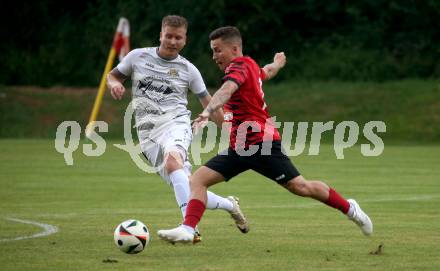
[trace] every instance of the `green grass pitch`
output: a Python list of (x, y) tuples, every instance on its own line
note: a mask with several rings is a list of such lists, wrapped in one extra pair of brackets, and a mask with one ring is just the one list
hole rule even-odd
[[(226, 183), (215, 186), (212, 190), (221, 195), (235, 195), (240, 197), (242, 208), (251, 223), (251, 231), (247, 234), (239, 233), (227, 213), (220, 210), (206, 212), (201, 224), (203, 242), (194, 246), (170, 245), (159, 240), (156, 234), (157, 230), (176, 226), (180, 221), (180, 215), (171, 190), (158, 176), (141, 172), (130, 159), (127, 153), (113, 147), (108, 141), (106, 153), (100, 157), (87, 157), (81, 153), (81, 147), (74, 155), (74, 166), (66, 166), (62, 155), (55, 151), (53, 140), (0, 140), (0, 241), (0, 270), (262, 270), (440, 270), (440, 145), (417, 146), (385, 145), (384, 153), (378, 157), (362, 157), (359, 145), (345, 151), (345, 160), (337, 160), (330, 144), (322, 146), (320, 155), (291, 157), (295, 164), (306, 178), (324, 180), (346, 197), (354, 197), (373, 220), (375, 232), (372, 237), (364, 237), (358, 228), (337, 211), (317, 202), (292, 195), (255, 173), (247, 172)], [(126, 255), (119, 251), (113, 243), (113, 231), (117, 224), (129, 218), (139, 219), (149, 226), (152, 240), (144, 252), (136, 255)], [(39, 227), (11, 221), (7, 217), (55, 225), (59, 231), (49, 236), (13, 241), (4, 240), (35, 234), (44, 230)]]

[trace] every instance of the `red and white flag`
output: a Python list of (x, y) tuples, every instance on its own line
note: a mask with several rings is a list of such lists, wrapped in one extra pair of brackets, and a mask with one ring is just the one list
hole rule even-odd
[(121, 17), (119, 21), (115, 35), (113, 41), (113, 45), (112, 45), (116, 52), (119, 56), (119, 61), (121, 61), (126, 54), (130, 51), (130, 42), (129, 44), (130, 29), (128, 20), (125, 18)]

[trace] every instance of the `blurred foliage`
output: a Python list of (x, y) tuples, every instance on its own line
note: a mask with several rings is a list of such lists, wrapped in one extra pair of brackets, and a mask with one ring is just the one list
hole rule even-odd
[(213, 64), (207, 36), (215, 28), (225, 25), (236, 25), (243, 32), (245, 53), (251, 55), (262, 65), (271, 60), (275, 51), (284, 51), (288, 56), (288, 64), (277, 80), (289, 78), (306, 79), (372, 80), (377, 81), (405, 78), (433, 78), (440, 74), (439, 56), (440, 52), (440, 0), (414, 0), (400, 1), (380, 0), (339, 1), (317, 0), (282, 1), (248, 0), (237, 1), (227, 0), (178, 1), (164, 0), (133, 0), (115, 1), (111, 0), (63, 1), (46, 0), (25, 2), (17, 0), (11, 9), (4, 9), (1, 17), (0, 32), (4, 38), (0, 46), (0, 85), (35, 85), (46, 86), (55, 85), (94, 86), (98, 85), (119, 17), (123, 16), (129, 19), (131, 26), (131, 40), (132, 48), (158, 45), (161, 17), (170, 14), (181, 14), (189, 20), (188, 43), (182, 54), (198, 66), (209, 85), (218, 85), (220, 73)]

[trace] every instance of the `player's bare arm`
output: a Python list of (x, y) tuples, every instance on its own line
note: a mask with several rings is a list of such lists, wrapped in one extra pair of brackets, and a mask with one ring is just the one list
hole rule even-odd
[(125, 92), (125, 88), (123, 84), (127, 78), (127, 76), (126, 76), (120, 72), (115, 68), (110, 72), (107, 74), (106, 81), (107, 88), (109, 89), (112, 96), (115, 100), (120, 100)]
[[(222, 128), (223, 118), (224, 120), (223, 114), (223, 110), (220, 108), (219, 108), (212, 113), (210, 117), (212, 121), (214, 121), (218, 127)], [(212, 98), (213, 97), (209, 94), (201, 98), (199, 96), (199, 100), (203, 107), (205, 109), (208, 105)]]
[(266, 75), (265, 80), (268, 80), (272, 78), (277, 74), (279, 70), (285, 66), (286, 62), (286, 57), (283, 51), (275, 54), (273, 63), (268, 64), (263, 67), (263, 71), (264, 70)]
[(212, 98), (206, 107), (200, 115), (195, 119), (193, 124), (193, 128), (196, 133), (201, 129), (207, 124), (209, 118), (213, 112), (222, 107), (225, 103), (229, 101), (229, 100), (232, 95), (239, 87), (236, 83), (230, 80), (227, 80), (212, 97)]

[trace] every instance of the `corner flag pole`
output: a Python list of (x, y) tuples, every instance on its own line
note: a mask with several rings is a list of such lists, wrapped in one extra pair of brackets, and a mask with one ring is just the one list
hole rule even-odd
[(129, 51), (129, 36), (130, 32), (129, 27), (129, 21), (125, 18), (120, 18), (113, 40), (112, 46), (109, 53), (103, 74), (102, 75), (98, 91), (90, 117), (86, 131), (86, 137), (89, 137), (91, 132), (93, 129), (93, 125), (90, 125), (95, 122), (100, 109), (106, 86), (106, 76), (110, 71), (113, 65), (114, 59), (117, 53), (120, 61)]

